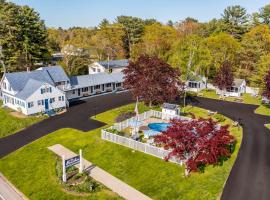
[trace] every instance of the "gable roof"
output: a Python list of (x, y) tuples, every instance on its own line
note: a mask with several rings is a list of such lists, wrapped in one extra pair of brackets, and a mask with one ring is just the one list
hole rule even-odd
[(129, 64), (129, 60), (127, 59), (124, 59), (120, 60), (116, 60), (102, 61), (96, 62), (101, 65), (105, 68), (108, 68), (109, 65), (109, 68), (116, 68), (127, 67)]
[(61, 66), (52, 66), (48, 67), (43, 67), (36, 70), (46, 70), (49, 74), (55, 83), (56, 82), (69, 81), (69, 78)]
[(27, 82), (31, 79), (51, 84), (54, 84), (53, 80), (52, 80), (48, 74), (48, 72), (41, 70), (37, 70), (35, 71), (28, 72), (24, 72), (6, 73), (5, 76), (7, 80), (8, 80), (10, 85), (13, 90), (18, 92), (22, 90), (25, 86)]
[(22, 90), (15, 95), (15, 97), (19, 98), (23, 100), (25, 100), (29, 97), (37, 90), (43, 85), (46, 83), (32, 79), (29, 79)]
[(78, 76), (74, 76), (70, 78), (72, 88), (79, 88), (93, 86), (98, 85), (115, 82), (123, 82), (124, 76), (124, 74), (120, 72), (118, 73), (110, 73), (112, 74), (104, 73), (100, 73), (85, 75)]
[(46, 67), (40, 68), (36, 70), (28, 72), (19, 72), (9, 73), (5, 73), (4, 77), (5, 76), (9, 82), (13, 90), (18, 92), (22, 90), (30, 79), (31, 79), (52, 85), (53, 85), (57, 82), (64, 81), (69, 81), (68, 77), (64, 71), (60, 66), (53, 66), (51, 67)]
[(244, 82), (246, 81), (243, 79), (234, 79), (233, 86), (236, 87), (240, 87), (243, 83)]
[(162, 108), (166, 109), (173, 110), (177, 109), (179, 106), (177, 104), (163, 103)]

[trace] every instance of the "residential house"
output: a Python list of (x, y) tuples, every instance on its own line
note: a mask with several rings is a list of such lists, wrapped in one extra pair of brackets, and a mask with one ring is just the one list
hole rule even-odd
[(224, 96), (229, 97), (229, 96), (234, 97), (239, 97), (244, 93), (246, 92), (246, 81), (243, 79), (234, 79), (234, 81), (232, 87), (228, 88), (227, 89), (225, 92), (223, 92), (219, 89), (217, 87), (216, 92), (219, 96), (220, 95), (223, 93)]
[(45, 112), (62, 108), (66, 108), (66, 100), (64, 91), (59, 87), (64, 85), (69, 86), (69, 79), (62, 68), (58, 66), (53, 67), (46, 67), (33, 71), (9, 73), (5, 73), (1, 81), (1, 88), (3, 101), (3, 105), (15, 110), (19, 111), (26, 115), (31, 115), (36, 113)]
[(104, 72), (111, 73), (120, 72), (124, 69), (129, 65), (129, 60), (127, 59), (122, 59), (124, 60), (119, 60), (101, 61), (92, 63), (89, 67), (89, 74), (94, 74)]
[(186, 83), (186, 87), (187, 91), (198, 92), (204, 89), (206, 89), (207, 85), (207, 82), (205, 77), (197, 75), (192, 74), (189, 78), (189, 79)]

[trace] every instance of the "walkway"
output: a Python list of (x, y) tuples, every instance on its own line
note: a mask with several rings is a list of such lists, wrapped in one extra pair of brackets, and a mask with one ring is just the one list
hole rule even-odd
[(19, 191), (0, 173), (0, 200), (27, 200), (28, 198), (23, 194)]
[[(123, 182), (117, 178), (111, 175), (105, 171), (98, 167), (93, 165), (92, 163), (84, 159), (83, 158), (83, 163), (85, 170), (89, 169), (90, 174), (89, 175), (94, 179), (101, 183), (122, 197), (128, 200), (151, 200), (150, 198), (142, 193)], [(78, 155), (63, 146), (59, 144), (54, 145), (48, 148), (55, 153), (60, 156), (65, 156), (65, 158), (70, 158), (75, 156)]]

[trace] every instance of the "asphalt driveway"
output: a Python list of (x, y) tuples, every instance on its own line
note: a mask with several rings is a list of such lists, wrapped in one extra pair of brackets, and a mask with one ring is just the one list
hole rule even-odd
[[(201, 98), (188, 99), (190, 103), (196, 106), (218, 112), (234, 120), (240, 120), (244, 129), (244, 134), (242, 144), (238, 156), (227, 181), (221, 199), (228, 200), (266, 200), (270, 199), (270, 131), (263, 125), (270, 122), (270, 117), (254, 114), (256, 106), (230, 102)], [(130, 103), (133, 101), (129, 92), (122, 92), (124, 93), (112, 94), (96, 97), (80, 102), (76, 105), (70, 107), (66, 113), (61, 115), (55, 116), (45, 120), (15, 134), (0, 139), (0, 158), (41, 137), (59, 129), (64, 128), (74, 128), (83, 131), (89, 131), (100, 127), (105, 124), (88, 118), (96, 113), (100, 113), (113, 108)]]
[(77, 129), (83, 131), (88, 131), (99, 128), (105, 125), (104, 123), (90, 119), (90, 117), (102, 112), (133, 102), (132, 98), (129, 92), (123, 92), (119, 93), (114, 93), (95, 97), (82, 101), (77, 102), (69, 108), (67, 112), (61, 115), (57, 115), (49, 118), (33, 125), (25, 129), (14, 134), (0, 139), (0, 158), (1, 158), (16, 150), (25, 145), (39, 138), (55, 131), (62, 128), (72, 128)]
[(232, 119), (236, 120), (240, 120), (243, 127), (243, 131), (244, 133), (242, 143), (236, 160), (225, 186), (221, 199), (226, 200), (270, 200), (270, 130), (264, 127), (264, 124), (270, 123), (270, 117), (256, 114), (254, 112), (257, 106), (209, 99), (201, 98), (191, 99), (193, 105), (214, 111), (217, 111), (222, 114), (227, 116)]

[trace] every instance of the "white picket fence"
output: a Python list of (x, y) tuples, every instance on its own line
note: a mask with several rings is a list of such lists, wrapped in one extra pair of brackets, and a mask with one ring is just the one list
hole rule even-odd
[[(163, 159), (170, 153), (170, 151), (150, 145), (146, 143), (139, 142), (127, 137), (120, 136), (116, 134), (111, 133), (105, 130), (101, 130), (101, 137), (104, 141), (105, 140), (128, 147), (135, 150), (140, 151), (153, 156)], [(173, 157), (168, 161), (182, 165), (183, 163), (184, 162), (180, 160), (175, 158), (176, 157)]]
[[(165, 114), (159, 111), (151, 110), (150, 110), (138, 115), (138, 121), (142, 121), (149, 118), (153, 117), (155, 118), (159, 118), (161, 119), (162, 117), (167, 119), (176, 118), (184, 120), (189, 120), (190, 118), (182, 116), (176, 115), (171, 115)], [(113, 129), (116, 129), (117, 131), (121, 131), (130, 126), (130, 122), (135, 120), (135, 117), (133, 117), (131, 118), (119, 123), (115, 123), (114, 125), (109, 128)]]

